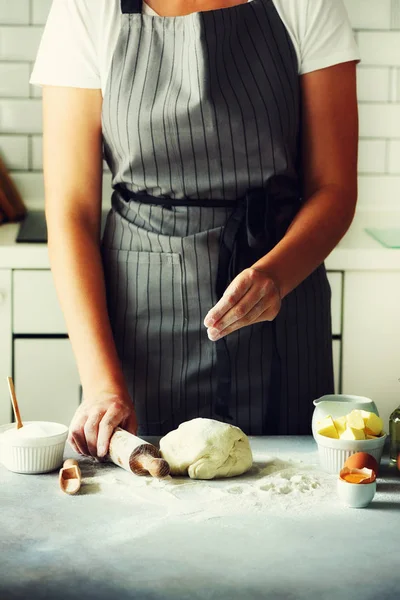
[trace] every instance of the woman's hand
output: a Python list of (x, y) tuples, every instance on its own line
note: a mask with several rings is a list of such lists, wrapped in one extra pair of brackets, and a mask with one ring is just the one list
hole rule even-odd
[(278, 285), (266, 272), (253, 268), (248, 268), (238, 275), (230, 284), (222, 297), (206, 316), (204, 323), (208, 330), (208, 336), (210, 340), (215, 341), (242, 327), (263, 321), (271, 321), (278, 315), (281, 305), (281, 295)]
[(70, 426), (68, 441), (74, 450), (80, 454), (101, 458), (108, 453), (110, 439), (115, 429), (119, 426), (133, 434), (137, 433), (137, 422), (132, 400), (126, 395), (103, 393), (94, 399), (84, 400), (76, 411)]

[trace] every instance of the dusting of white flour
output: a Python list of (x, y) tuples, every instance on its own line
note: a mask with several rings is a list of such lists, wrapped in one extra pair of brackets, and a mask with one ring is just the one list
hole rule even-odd
[(313, 507), (318, 508), (322, 505), (337, 506), (336, 489), (336, 476), (323, 472), (315, 461), (315, 455), (310, 455), (310, 461), (296, 461), (289, 458), (261, 455), (255, 455), (252, 469), (244, 475), (235, 478), (203, 481), (191, 479), (187, 477), (170, 477), (160, 480), (149, 477), (138, 477), (112, 464), (90, 464), (89, 460), (83, 465), (83, 493), (95, 493), (101, 494), (105, 501), (117, 501), (145, 504), (157, 511), (161, 506), (165, 517), (180, 516), (184, 515), (193, 519), (211, 518), (239, 514), (248, 514), (273, 513), (278, 514), (307, 512)]

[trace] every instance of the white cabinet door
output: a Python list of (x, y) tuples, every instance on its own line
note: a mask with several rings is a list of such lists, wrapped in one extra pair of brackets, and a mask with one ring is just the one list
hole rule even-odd
[(341, 340), (333, 340), (332, 343), (333, 357), (334, 379), (334, 389), (335, 393), (340, 393), (340, 369), (341, 347)]
[(22, 420), (48, 420), (68, 425), (80, 401), (80, 382), (69, 339), (39, 338), (26, 339), (20, 338), (14, 340), (14, 363), (15, 385), (21, 412)]
[(13, 273), (13, 330), (14, 334), (59, 334), (66, 333), (66, 325), (64, 319), (58, 300), (51, 271), (47, 269), (45, 270), (15, 270)]
[(11, 326), (12, 312), (11, 287), (12, 276), (10, 270), (0, 270), (0, 424), (11, 423), (11, 403), (9, 397), (6, 377), (12, 375), (12, 324)]
[(344, 309), (342, 379), (343, 393), (367, 396), (374, 400), (383, 419), (385, 430), (388, 431), (388, 419), (392, 410), (400, 404), (400, 272), (346, 272), (344, 291)]
[(327, 272), (327, 276), (330, 284), (332, 296), (331, 297), (332, 332), (333, 335), (340, 335), (342, 332), (342, 301), (343, 279), (343, 272), (331, 272)]

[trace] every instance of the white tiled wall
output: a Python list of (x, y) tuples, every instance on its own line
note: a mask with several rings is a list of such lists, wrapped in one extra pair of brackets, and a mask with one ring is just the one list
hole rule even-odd
[[(359, 186), (359, 208), (389, 208), (400, 205), (398, 198), (400, 194), (400, 0), (344, 0), (357, 38), (363, 62), (358, 69), (358, 89), (360, 109)], [(0, 0), (0, 152), (28, 204), (43, 203), (43, 194), (41, 144), (41, 88), (30, 86), (28, 81), (45, 21), (51, 4), (51, 0)]]

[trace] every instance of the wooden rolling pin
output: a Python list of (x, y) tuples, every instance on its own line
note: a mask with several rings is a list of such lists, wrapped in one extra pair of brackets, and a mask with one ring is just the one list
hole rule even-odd
[(113, 434), (110, 440), (108, 457), (117, 465), (137, 475), (150, 475), (154, 477), (161, 478), (167, 477), (170, 472), (169, 464), (162, 458), (159, 450), (153, 445), (118, 427)]

